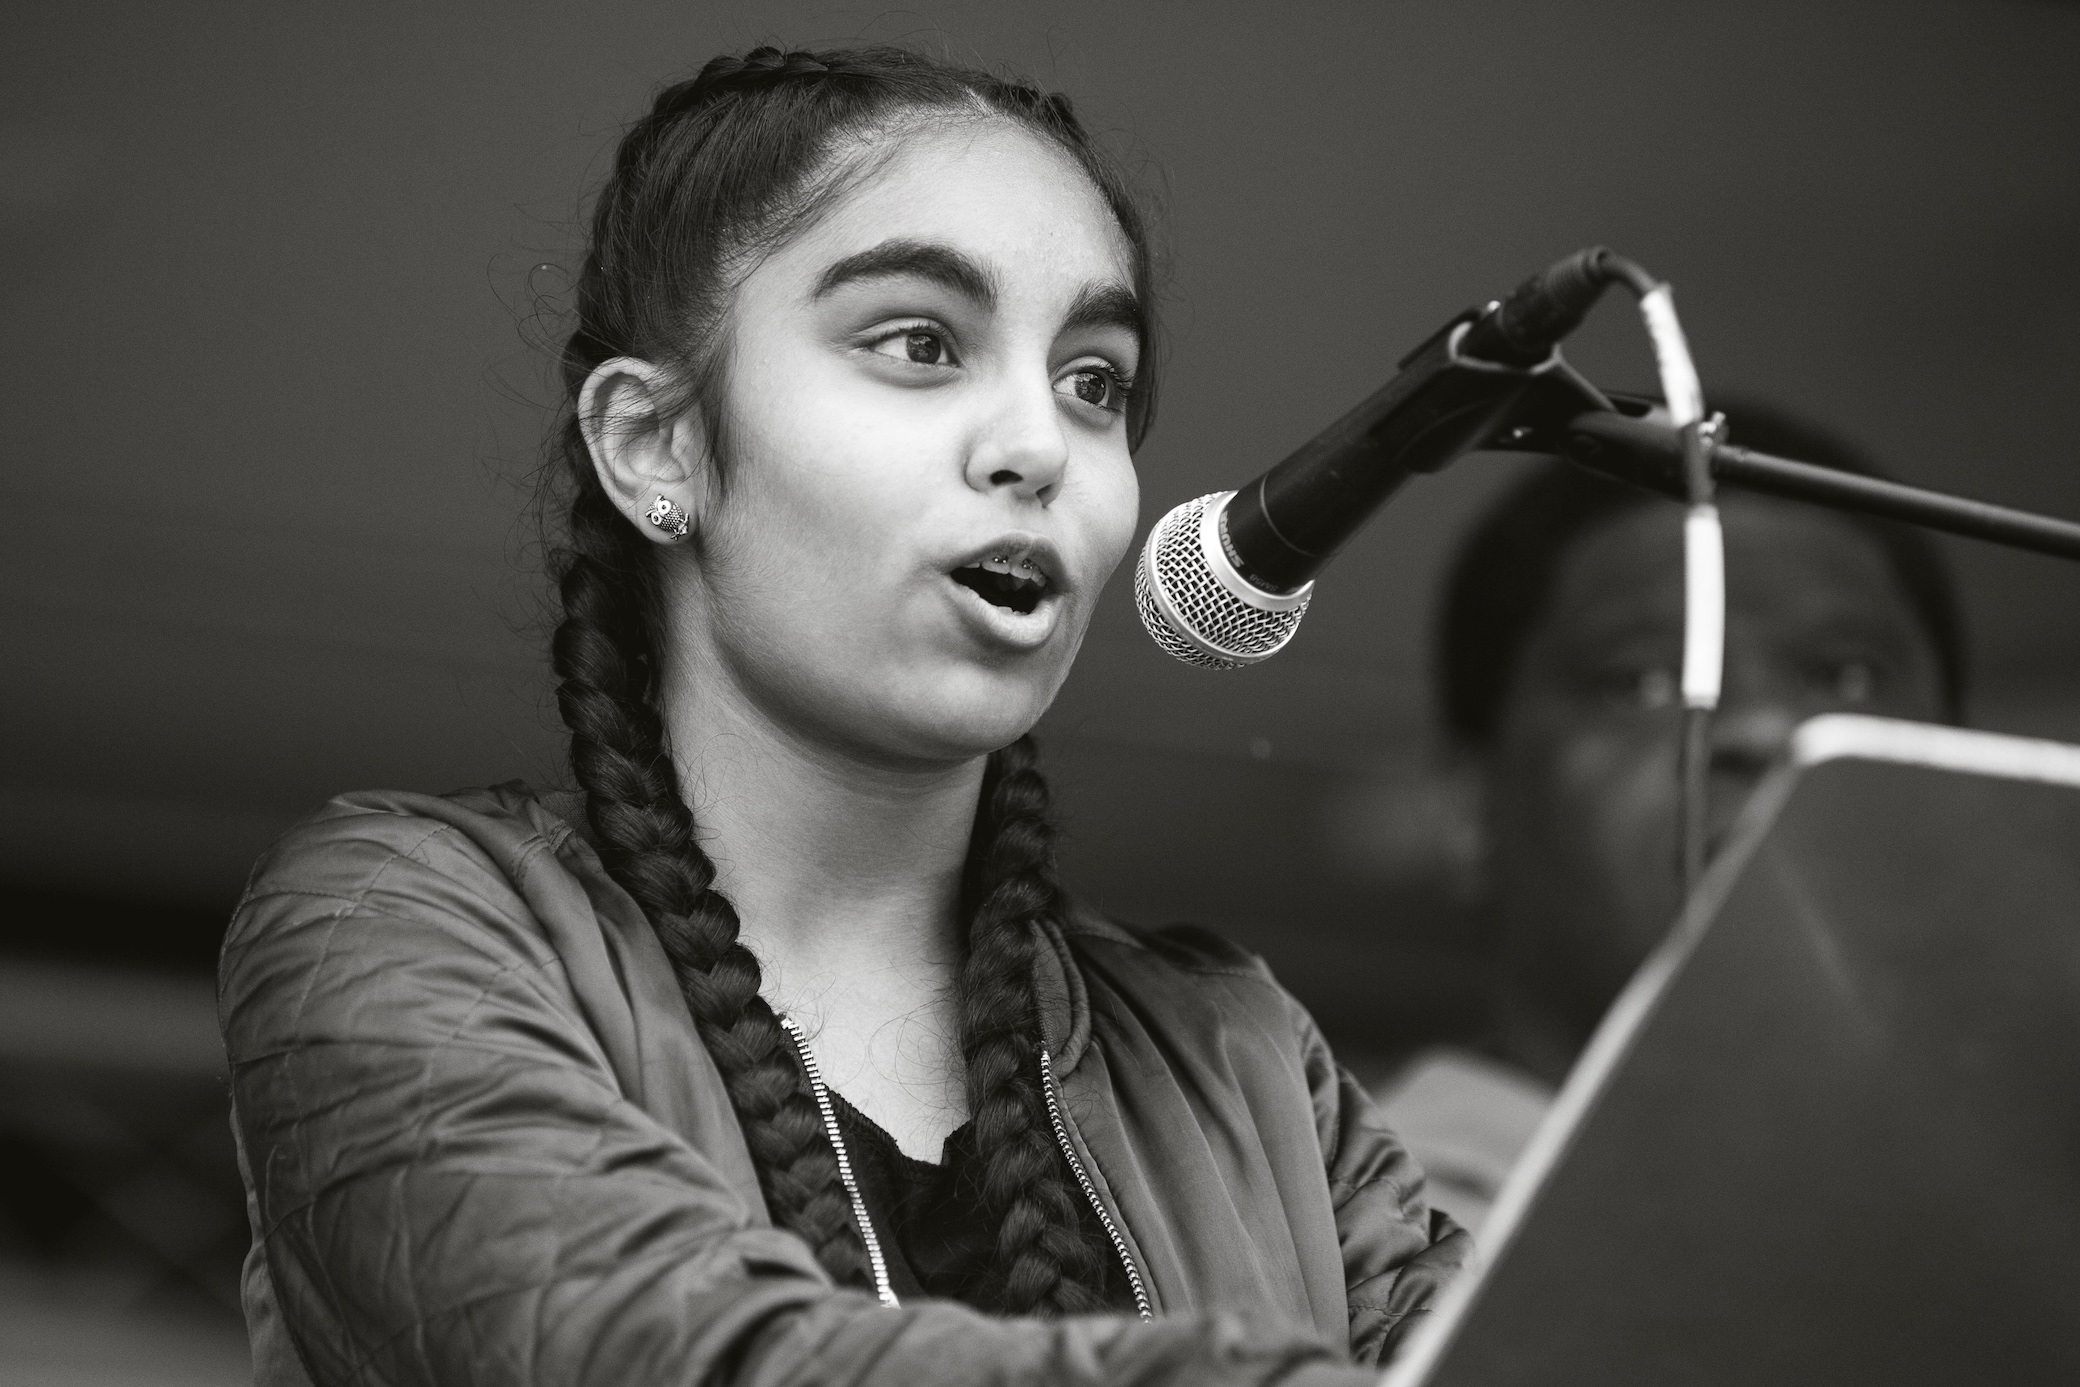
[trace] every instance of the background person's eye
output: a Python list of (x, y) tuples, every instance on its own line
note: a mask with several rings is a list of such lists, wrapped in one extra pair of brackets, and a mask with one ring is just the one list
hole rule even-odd
[(1870, 662), (1858, 659), (1829, 662), (1817, 671), (1817, 682), (1822, 695), (1834, 701), (1847, 704), (1867, 704), (1877, 696), (1879, 682), (1877, 672)]
[(1663, 667), (1655, 666), (1638, 672), (1633, 691), (1633, 700), (1640, 709), (1651, 711), (1663, 709), (1672, 705), (1676, 700), (1678, 682), (1673, 672)]
[(1593, 688), (1596, 695), (1606, 706), (1623, 711), (1657, 711), (1673, 705), (1677, 692), (1677, 679), (1672, 671), (1660, 665), (1612, 667), (1599, 672), (1593, 679)]

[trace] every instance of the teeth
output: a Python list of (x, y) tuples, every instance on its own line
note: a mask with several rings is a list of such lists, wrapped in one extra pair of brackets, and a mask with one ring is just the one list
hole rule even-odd
[(992, 555), (982, 560), (965, 566), (1011, 576), (1027, 582), (1044, 585), (1047, 581), (1043, 572), (1026, 557), (1014, 559), (1007, 555)]

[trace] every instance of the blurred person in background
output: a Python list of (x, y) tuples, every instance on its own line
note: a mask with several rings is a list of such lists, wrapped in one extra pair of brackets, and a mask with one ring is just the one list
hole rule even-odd
[[(1439, 704), (1478, 818), (1477, 893), (1491, 951), (1489, 1003), (1481, 1050), (1429, 1049), (1379, 1089), (1390, 1119), (1429, 1173), (1431, 1201), (1476, 1230), (1552, 1097), (1616, 996), (1670, 927), (1680, 908), (1675, 839), (1683, 573), (1680, 505), (1554, 460), (1519, 480), (1474, 527), (1449, 568), (1437, 630)], [(1727, 618), (1723, 698), (1711, 724), (1709, 841), (1714, 851), (1762, 775), (1781, 759), (1795, 725), (1819, 713), (1846, 711), (1948, 723), (1963, 719), (1965, 648), (1951, 580), (1933, 544), (1916, 529), (1882, 520), (1727, 488), (1718, 497), (1726, 534)], [(1881, 474), (1862, 454), (1825, 430), (1760, 402), (1727, 406), (1731, 441), (1746, 448), (1867, 475)]]

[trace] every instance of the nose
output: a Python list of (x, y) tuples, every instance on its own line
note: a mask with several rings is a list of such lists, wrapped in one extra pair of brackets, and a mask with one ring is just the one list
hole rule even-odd
[(1058, 491), (1069, 459), (1069, 443), (1051, 381), (1043, 379), (1036, 384), (1010, 381), (991, 401), (992, 407), (975, 438), (965, 467), (968, 484), (981, 492), (1008, 489), (1019, 498), (1047, 505)]
[(1771, 700), (1736, 703), (1722, 708), (1713, 718), (1711, 732), (1711, 767), (1716, 774), (1751, 781), (1758, 778), (1783, 755), (1798, 719), (1795, 710), (1781, 702)]

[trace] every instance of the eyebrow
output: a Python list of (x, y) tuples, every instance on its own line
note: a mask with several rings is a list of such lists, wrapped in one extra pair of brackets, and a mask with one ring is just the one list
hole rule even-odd
[(964, 253), (944, 244), (897, 238), (842, 259), (829, 266), (819, 278), (811, 298), (820, 299), (846, 285), (857, 282), (898, 277), (913, 277), (936, 283), (968, 299), (986, 310), (995, 307), (998, 283), (993, 273)]
[[(988, 310), (996, 306), (999, 282), (991, 270), (963, 252), (946, 244), (905, 238), (895, 238), (835, 262), (819, 276), (811, 297), (818, 300), (849, 284), (887, 278), (912, 277), (938, 284)], [(1112, 326), (1142, 337), (1144, 315), (1139, 298), (1130, 288), (1116, 282), (1086, 284), (1071, 304), (1063, 324), (1065, 330)]]
[(1072, 303), (1064, 322), (1064, 330), (1097, 327), (1113, 327), (1129, 332), (1139, 341), (1143, 334), (1143, 313), (1140, 301), (1132, 290), (1121, 284), (1114, 282), (1088, 284)]

